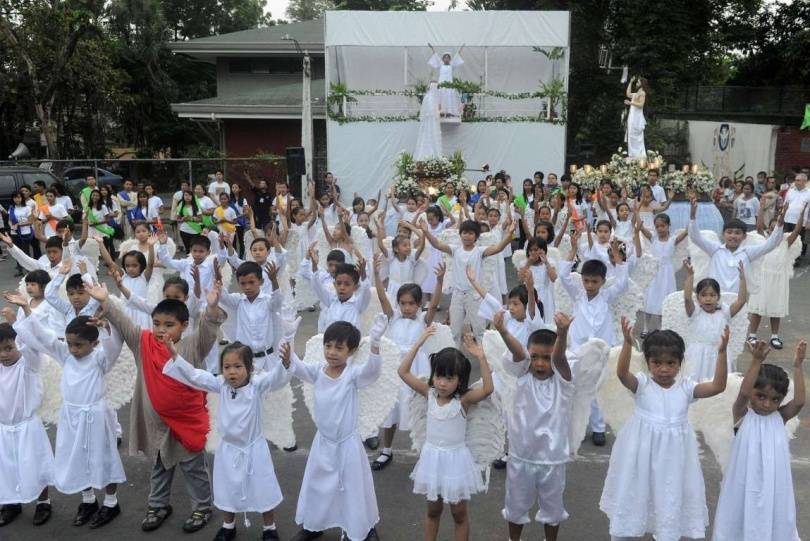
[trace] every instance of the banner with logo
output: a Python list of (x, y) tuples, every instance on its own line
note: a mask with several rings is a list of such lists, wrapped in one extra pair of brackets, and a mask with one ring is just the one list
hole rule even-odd
[(689, 152), (694, 163), (702, 163), (718, 178), (725, 176), (742, 179), (746, 176), (756, 177), (756, 173), (760, 171), (772, 172), (774, 168), (778, 125), (725, 122), (689, 121), (688, 123), (689, 143)]

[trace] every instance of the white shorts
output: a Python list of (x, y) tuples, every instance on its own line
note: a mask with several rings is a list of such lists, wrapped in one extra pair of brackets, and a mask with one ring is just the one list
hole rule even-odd
[(566, 464), (547, 465), (526, 463), (510, 455), (507, 465), (507, 474), (505, 504), (502, 514), (503, 518), (509, 522), (516, 524), (527, 524), (531, 521), (529, 513), (534, 505), (538, 503), (538, 510), (534, 521), (545, 524), (556, 525), (570, 517), (564, 508), (563, 495), (565, 486)]

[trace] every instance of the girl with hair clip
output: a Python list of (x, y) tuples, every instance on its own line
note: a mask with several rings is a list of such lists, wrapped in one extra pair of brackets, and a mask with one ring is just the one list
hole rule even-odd
[(430, 356), (430, 376), (427, 382), (411, 373), (411, 366), (426, 340), (437, 331), (435, 326), (429, 326), (403, 359), (398, 371), (400, 377), (417, 394), (427, 398), (427, 414), (426, 437), (421, 449), (419, 459), (411, 475), (415, 494), (424, 494), (428, 500), (424, 532), (425, 541), (436, 541), (444, 504), (449, 503), (455, 524), (455, 540), (466, 540), (470, 538), (467, 502), (473, 494), (483, 491), (485, 487), (466, 441), (468, 413), (471, 407), (487, 398), (494, 390), (491, 371), (482, 347), (470, 333), (464, 335), (463, 343), (468, 352), (479, 361), (483, 385), (470, 388), (469, 383), (471, 363), (457, 348), (447, 347)]
[[(165, 343), (172, 357), (163, 367), (163, 374), (193, 388), (219, 395), (216, 429), (221, 439), (214, 455), (213, 476), (214, 505), (224, 512), (223, 524), (214, 541), (232, 541), (236, 536), (235, 513), (259, 512), (263, 517), (263, 540), (279, 540), (274, 519), (274, 509), (282, 502), (282, 494), (275, 473), (270, 451), (262, 432), (263, 399), (265, 394), (281, 388), (289, 382), (290, 375), (279, 361), (268, 370), (253, 374), (253, 351), (239, 341), (227, 345), (221, 352), (218, 375), (194, 367), (179, 355), (173, 342), (167, 339)], [(246, 516), (245, 525), (250, 527)]]
[(719, 359), (712, 380), (700, 383), (691, 377), (678, 378), (684, 357), (685, 347), (683, 339), (672, 330), (654, 331), (641, 344), (648, 372), (630, 373), (631, 355), (634, 343), (632, 324), (622, 316), (624, 342), (618, 359), (617, 376), (622, 385), (634, 395), (635, 408), (632, 416), (619, 432), (611, 453), (609, 467), (600, 502), (600, 509), (609, 517), (611, 541), (617, 541), (651, 534), (659, 541), (678, 541), (683, 537), (703, 539), (709, 520), (705, 496), (705, 485), (700, 463), (697, 439), (688, 419), (688, 409), (697, 399), (708, 398), (724, 392), (727, 380), (726, 359), (729, 330), (726, 326), (714, 346)]
[(791, 400), (783, 404), (789, 392), (790, 381), (785, 370), (772, 364), (763, 363), (770, 350), (764, 341), (758, 341), (751, 346), (752, 362), (745, 375), (732, 410), (735, 434), (729, 463), (725, 470), (719, 497), (714, 524), (713, 541), (794, 541), (799, 539), (796, 524), (796, 506), (792, 479), (788, 432), (784, 424), (799, 414), (805, 402), (805, 386), (802, 366), (806, 353), (807, 343), (803, 340), (797, 344), (794, 356), (794, 394)]
[[(696, 308), (693, 293), (694, 270), (689, 259), (683, 261), (686, 274), (683, 287), (685, 312), (689, 320), (688, 344), (686, 350), (686, 356), (690, 364), (687, 370), (688, 375), (701, 382), (714, 376), (717, 359), (716, 344), (734, 316), (743, 308), (748, 298), (745, 273), (741, 262), (739, 266), (739, 280), (740, 286), (737, 298), (731, 305), (722, 302), (720, 287), (718, 282), (711, 278), (706, 278), (698, 282), (694, 289), (698, 305)], [(734, 372), (733, 359), (723, 359), (728, 362), (727, 371)]]

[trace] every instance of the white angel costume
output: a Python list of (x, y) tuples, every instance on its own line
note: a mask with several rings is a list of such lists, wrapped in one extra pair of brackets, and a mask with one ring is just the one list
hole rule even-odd
[[(685, 353), (685, 358), (688, 363), (687, 373), (697, 381), (712, 380), (714, 375), (718, 353), (718, 348), (725, 326), (729, 325), (731, 318), (730, 308), (728, 304), (722, 302), (715, 311), (711, 313), (705, 311), (699, 304), (695, 305), (692, 315), (689, 319), (689, 331), (686, 335), (687, 347)], [(733, 372), (733, 355), (727, 355), (729, 372)]]
[(688, 420), (688, 408), (695, 401), (694, 392), (697, 382), (689, 377), (680, 380), (667, 389), (660, 386), (644, 373), (640, 372), (635, 375), (638, 385), (635, 395), (635, 411), (629, 421), (619, 432), (611, 454), (608, 472), (600, 502), (600, 508), (610, 519), (610, 535), (618, 537), (640, 537), (650, 532), (660, 541), (677, 541), (683, 537), (704, 538), (709, 519), (705, 496), (705, 486), (699, 458), (697, 440)]
[(659, 263), (658, 271), (646, 291), (643, 311), (648, 314), (662, 315), (663, 302), (666, 296), (677, 290), (675, 279), (675, 268), (673, 261), (676, 250), (677, 235), (672, 235), (665, 241), (661, 241), (656, 234), (652, 239), (647, 253), (658, 259)]
[[(416, 146), (413, 157), (417, 161), (423, 161), (429, 158), (442, 156), (442, 140), (440, 118), (440, 92), (435, 82), (431, 82), (422, 100), (419, 116), (419, 130), (417, 136)], [(448, 90), (454, 91), (453, 89), (441, 89)]]
[(130, 296), (128, 299), (121, 295), (121, 300), (124, 305), (126, 312), (135, 324), (143, 328), (150, 328), (152, 324), (151, 314), (142, 310), (143, 304), (138, 303), (138, 298), (148, 302), (149, 284), (143, 274), (136, 277), (132, 277), (125, 273), (122, 280), (123, 285), (130, 291)]
[(42, 422), (37, 412), (43, 398), (43, 387), (40, 377), (41, 357), (31, 348), (23, 346), (19, 347), (21, 358), (10, 367), (0, 363), (0, 505), (27, 503), (37, 499), (42, 490), (54, 482), (54, 460), (50, 442)]
[[(460, 54), (451, 55), (449, 52), (444, 52), (441, 57), (436, 52), (432, 55), (428, 62), (431, 67), (439, 70), (438, 79), (439, 84), (453, 81), (453, 68), (465, 64)], [(452, 116), (460, 116), (461, 104), (459, 93), (456, 89), (450, 88), (438, 88), (439, 96), (439, 103), (441, 114)], [(445, 65), (442, 59), (446, 55), (451, 57), (451, 61)]]
[(427, 405), (426, 438), (421, 448), (420, 457), (410, 476), (414, 483), (413, 493), (426, 495), (428, 501), (435, 501), (439, 498), (451, 504), (470, 499), (471, 495), (485, 490), (485, 485), (477, 469), (472, 455), (466, 444), (467, 415), (458, 397), (454, 397), (443, 406), (438, 404), (436, 390), (431, 387), (428, 392)]
[(196, 369), (180, 356), (164, 364), (163, 373), (191, 387), (219, 395), (216, 428), (221, 440), (215, 452), (213, 471), (213, 485), (214, 505), (220, 510), (231, 513), (244, 512), (266, 512), (278, 506), (283, 498), (275, 473), (270, 451), (262, 433), (263, 395), (287, 385), (289, 381), (289, 374), (278, 361), (270, 371), (253, 374), (245, 386), (235, 389), (220, 376), (216, 376), (205, 370)]
[[(436, 275), (433, 271), (442, 263), (443, 257), (442, 252), (435, 248), (432, 244), (428, 243), (424, 250), (428, 250), (428, 254), (426, 263), (427, 267), (427, 271), (424, 279), (421, 285), (424, 294), (437, 294), (441, 295), (442, 292), (435, 291), (437, 283)], [(439, 238), (446, 227), (449, 225), (450, 221), (446, 219), (437, 224), (435, 228), (428, 224), (429, 231), (434, 237)]]
[(753, 267), (748, 280), (758, 285), (750, 295), (747, 305), (749, 313), (757, 314), (763, 317), (786, 317), (789, 313), (790, 281), (794, 273), (793, 263), (801, 254), (801, 242), (794, 242), (789, 247), (786, 234), (785, 239), (774, 250), (763, 257), (761, 265)]
[[(146, 293), (145, 300), (151, 304), (156, 304), (163, 299), (163, 286), (165, 282), (165, 267), (157, 262), (153, 268)], [(133, 238), (122, 241), (119, 247), (119, 252), (122, 256), (131, 250), (140, 251), (148, 261), (148, 249), (141, 249), (139, 241)], [(168, 238), (166, 246), (166, 252), (169, 257), (173, 258), (176, 252), (176, 245), (173, 239)], [(193, 288), (193, 282), (191, 282), (188, 287)], [(151, 325), (151, 323), (143, 328), (149, 328)], [(157, 259), (157, 252), (155, 255)]]
[[(631, 103), (629, 107), (629, 113), (627, 119), (627, 126), (625, 138), (628, 148), (628, 156), (631, 158), (647, 157), (644, 139), (644, 134), (646, 123), (643, 107)], [(632, 94), (634, 98), (638, 93), (644, 94), (643, 90)]]
[(123, 483), (126, 479), (117, 446), (114, 414), (105, 400), (105, 374), (109, 373), (121, 352), (121, 342), (102, 329), (98, 335), (102, 346), (81, 359), (76, 359), (68, 350), (68, 346), (49, 330), (33, 328), (31, 319), (14, 325), (22, 342), (38, 353), (51, 355), (62, 367), (61, 394), (63, 399), (56, 438), (54, 486), (62, 493), (73, 494), (89, 488), (102, 489), (111, 483)]
[[(545, 264), (528, 265), (528, 268), (532, 274), (534, 283), (535, 295), (542, 305), (542, 318), (544, 323), (548, 326), (554, 326), (554, 316), (556, 312), (556, 308), (554, 286), (548, 273), (548, 269)], [(525, 250), (516, 250), (511, 258), (517, 272), (521, 270), (526, 266), (527, 262)], [(555, 265), (560, 259), (560, 251), (554, 247), (547, 247), (547, 253), (548, 261)]]
[(713, 541), (799, 541), (796, 525), (796, 506), (793, 487), (790, 452), (783, 419), (778, 411), (764, 416), (749, 410), (743, 418), (733, 442), (730, 461), (724, 473), (714, 524)]
[(321, 531), (335, 527), (343, 528), (351, 541), (364, 540), (370, 530), (379, 520), (379, 516), (371, 471), (362, 440), (376, 434), (378, 427), (397, 399), (398, 379), (396, 368), (400, 354), (397, 346), (384, 337), (380, 344), (380, 354), (369, 353), (370, 341), (365, 337), (339, 377), (333, 378), (325, 374), (326, 362), (323, 355), (323, 335), (316, 335), (307, 341), (305, 360), (301, 360), (293, 353), (288, 371), (304, 383), (304, 399), (317, 428), (309, 454), (297, 505), (295, 521), (309, 531)]

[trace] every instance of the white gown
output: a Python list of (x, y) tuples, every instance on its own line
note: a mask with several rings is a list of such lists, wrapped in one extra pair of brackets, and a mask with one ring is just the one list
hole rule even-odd
[(419, 459), (410, 477), (414, 482), (414, 494), (425, 494), (428, 501), (435, 501), (440, 497), (447, 503), (456, 503), (470, 499), (471, 495), (485, 490), (482, 480), (478, 473), (471, 453), (466, 444), (466, 415), (459, 399), (455, 398), (443, 406), (438, 405), (436, 389), (430, 388), (428, 395), (426, 440), (422, 447)]
[[(432, 294), (436, 293), (435, 289), (437, 284), (435, 270), (443, 261), (443, 253), (438, 250), (431, 245), (425, 247), (425, 249), (429, 250), (426, 276), (421, 285), (424, 294)], [(445, 229), (447, 220), (438, 224), (435, 228), (429, 225), (428, 226), (432, 235), (438, 239), (444, 229)]]
[[(415, 161), (422, 161), (428, 158), (442, 156), (442, 140), (440, 118), (440, 91), (437, 87), (436, 83), (431, 83), (428, 90), (423, 98), (420, 110), (419, 119), (419, 128), (414, 155)], [(453, 90), (451, 89), (441, 89), (444, 90)]]
[(41, 357), (31, 349), (23, 346), (19, 348), (22, 357), (12, 366), (0, 365), (0, 505), (26, 503), (36, 499), (44, 488), (52, 484), (54, 480), (54, 460), (50, 442), (42, 422), (36, 412), (42, 400), (43, 392), (39, 373)]
[(600, 502), (600, 509), (610, 518), (610, 534), (619, 537), (640, 537), (652, 532), (658, 541), (677, 541), (682, 537), (703, 539), (709, 520), (705, 496), (705, 486), (700, 463), (696, 436), (688, 421), (688, 407), (694, 401), (693, 394), (696, 381), (688, 377), (680, 380), (668, 389), (662, 388), (643, 372), (636, 373), (638, 385), (635, 395), (635, 409), (632, 417), (619, 433), (611, 453), (609, 467)]
[[(155, 251), (156, 264), (153, 269), (151, 277), (148, 284), (148, 292), (145, 300), (151, 304), (156, 304), (163, 299), (163, 286), (165, 282), (165, 267), (158, 265), (157, 258), (157, 245)], [(123, 241), (119, 247), (119, 253), (122, 255), (129, 251), (133, 250), (140, 251), (148, 261), (148, 250), (141, 250), (140, 245), (137, 239), (132, 238)], [(169, 238), (165, 247), (170, 258), (173, 258), (176, 252), (176, 246), (173, 239)], [(190, 289), (193, 289), (193, 283), (189, 283)]]
[(643, 108), (631, 104), (629, 107), (629, 113), (627, 119), (627, 126), (626, 137), (628, 157), (635, 158), (641, 157), (645, 158), (647, 157), (644, 139), (644, 133), (646, 125), (646, 121), (644, 115)]
[(270, 451), (262, 433), (262, 403), (264, 394), (281, 388), (289, 382), (289, 374), (278, 361), (269, 372), (254, 373), (246, 385), (237, 389), (234, 395), (233, 388), (220, 376), (215, 376), (207, 371), (195, 368), (182, 358), (164, 364), (163, 373), (183, 383), (200, 390), (219, 394), (217, 413), (217, 431), (221, 437), (221, 441), (215, 453), (213, 471), (213, 484), (214, 506), (225, 512), (266, 512), (278, 506), (283, 498), (275, 473)]
[(293, 354), (289, 372), (306, 383), (314, 385), (315, 412), (314, 419), (317, 429), (308, 457), (296, 510), (296, 523), (313, 532), (338, 527), (345, 531), (351, 541), (364, 540), (370, 530), (380, 520), (371, 470), (358, 429), (358, 390), (372, 384), (378, 379), (382, 360), (379, 355), (371, 354), (367, 362), (359, 366), (349, 363), (339, 378), (333, 379), (325, 373), (325, 363), (303, 363)]
[(796, 525), (796, 507), (791, 470), (791, 457), (783, 419), (778, 411), (766, 416), (756, 414), (753, 410), (749, 410), (743, 418), (734, 440), (730, 459), (723, 478), (714, 524), (713, 541), (799, 541)]
[(793, 262), (801, 250), (801, 244), (798, 240), (789, 248), (787, 241), (783, 240), (778, 247), (764, 256), (761, 264), (755, 267), (759, 272), (757, 276), (753, 276), (749, 279), (757, 280), (759, 286), (751, 293), (748, 303), (748, 312), (765, 317), (786, 317), (789, 313), (790, 281), (793, 275)]
[[(398, 345), (403, 356), (407, 353), (425, 330), (424, 312), (420, 310), (414, 319), (403, 318), (397, 308), (389, 323), (385, 335)], [(381, 426), (385, 428), (389, 428), (396, 424), (399, 430), (410, 430), (409, 401), (413, 391), (401, 380), (397, 402)], [(411, 373), (419, 377), (426, 378), (430, 376), (430, 365), (427, 355), (420, 350), (417, 354), (411, 367)]]
[[(438, 88), (441, 113), (447, 115), (460, 116), (461, 110), (461, 103), (458, 91), (452, 88)], [(444, 64), (441, 57), (435, 52), (428, 62), (431, 67), (439, 70), (438, 83), (449, 82), (453, 82), (453, 67), (465, 64), (462, 58), (459, 54), (453, 55), (450, 64)], [(451, 53), (442, 53), (446, 55)]]
[(672, 234), (667, 241), (661, 241), (657, 236), (653, 236), (648, 252), (659, 260), (659, 265), (657, 273), (655, 277), (648, 287), (645, 298), (644, 312), (648, 314), (661, 315), (662, 311), (663, 302), (667, 295), (676, 291), (675, 274), (672, 259), (674, 254), (676, 237)]
[(543, 306), (543, 322), (547, 325), (554, 325), (555, 306), (554, 287), (548, 275), (547, 269), (545, 265), (531, 265), (529, 267), (532, 273), (534, 282), (535, 294)]
[[(730, 323), (731, 319), (729, 304), (721, 303), (720, 308), (711, 314), (705, 311), (696, 302), (692, 316), (689, 319), (689, 331), (686, 337), (686, 345), (685, 358), (689, 376), (698, 381), (711, 380), (714, 376), (719, 344), (724, 327)], [(733, 371), (733, 355), (728, 357), (729, 371)]]
[(124, 286), (131, 292), (130, 300), (121, 295), (121, 299), (127, 313), (135, 325), (139, 326), (144, 329), (151, 328), (152, 323), (151, 314), (139, 309), (138, 306), (143, 306), (143, 303), (133, 302), (132, 296), (136, 296), (145, 302), (148, 301), (148, 289), (149, 285), (143, 274), (134, 278), (125, 274), (122, 281)]

